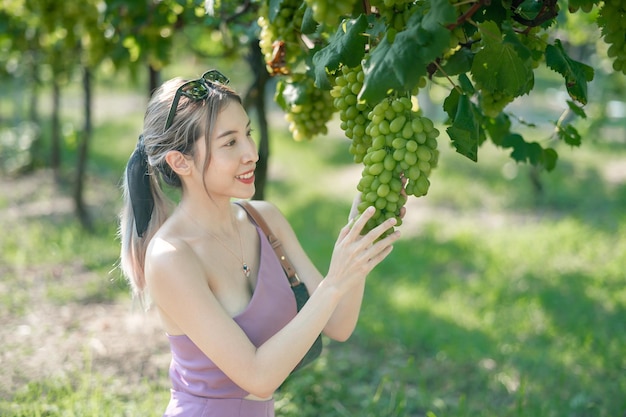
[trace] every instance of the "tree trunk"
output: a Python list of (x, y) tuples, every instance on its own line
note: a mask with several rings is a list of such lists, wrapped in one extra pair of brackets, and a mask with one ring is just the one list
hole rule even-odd
[(269, 145), (269, 136), (265, 102), (266, 88), (269, 77), (258, 41), (254, 41), (250, 43), (250, 49), (248, 57), (248, 62), (255, 78), (244, 98), (244, 105), (248, 111), (251, 107), (255, 107), (260, 132), (259, 149), (259, 158), (255, 173), (255, 182), (256, 190), (253, 199), (258, 200), (263, 200), (264, 198), (270, 152)]
[(149, 95), (147, 96), (151, 97), (154, 91), (160, 86), (161, 82), (160, 71), (156, 70), (151, 66), (149, 66), (149, 83), (148, 87)]
[(77, 164), (74, 193), (74, 200), (76, 213), (83, 227), (89, 230), (93, 229), (84, 200), (83, 192), (86, 173), (86, 168), (88, 157), (88, 147), (92, 134), (92, 77), (90, 68), (84, 67), (83, 72), (84, 113), (84, 124), (82, 133), (79, 138), (77, 153)]
[(59, 183), (60, 181), (61, 143), (60, 118), (60, 87), (54, 75), (52, 78), (52, 101), (51, 124), (51, 143), (50, 166), (54, 173), (55, 178)]

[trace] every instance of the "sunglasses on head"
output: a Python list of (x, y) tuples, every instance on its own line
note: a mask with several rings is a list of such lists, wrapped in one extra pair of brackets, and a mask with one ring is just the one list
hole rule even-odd
[(176, 90), (163, 131), (164, 132), (171, 126), (175, 117), (178, 104), (182, 95), (195, 101), (203, 100), (207, 98), (211, 89), (216, 87), (213, 85), (227, 85), (230, 81), (227, 77), (217, 70), (213, 70), (206, 71), (199, 79), (186, 82)]

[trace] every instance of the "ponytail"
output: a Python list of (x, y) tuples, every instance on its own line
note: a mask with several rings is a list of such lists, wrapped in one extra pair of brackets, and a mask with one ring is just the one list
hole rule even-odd
[(172, 207), (172, 202), (163, 192), (153, 169), (148, 163), (141, 137), (139, 143), (128, 162), (123, 180), (123, 193), (124, 205), (120, 217), (120, 227), (119, 232), (121, 243), (121, 253), (120, 266), (124, 275), (128, 280), (135, 296), (142, 298), (146, 283), (144, 271), (146, 250), (150, 241), (155, 233), (168, 217)]

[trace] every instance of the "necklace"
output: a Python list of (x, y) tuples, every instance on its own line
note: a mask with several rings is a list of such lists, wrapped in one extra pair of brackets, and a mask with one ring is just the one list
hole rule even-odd
[(251, 270), (243, 258), (243, 246), (240, 231), (237, 223), (235, 221), (235, 226), (239, 239), (241, 257), (239, 256), (215, 234), (207, 230), (196, 221), (185, 209), (181, 207), (181, 210), (189, 217), (191, 221), (203, 231), (212, 237), (216, 240), (225, 248), (241, 263), (242, 267), (242, 271), (246, 278), (249, 278)]

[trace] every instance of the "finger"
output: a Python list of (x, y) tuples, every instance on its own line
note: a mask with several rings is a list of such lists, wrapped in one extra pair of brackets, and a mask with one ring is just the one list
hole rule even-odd
[(350, 232), (359, 236), (367, 223), (367, 222), (374, 214), (376, 210), (373, 206), (368, 206), (365, 210), (361, 215), (357, 217), (354, 223), (351, 228)]
[(395, 225), (397, 221), (395, 217), (391, 217), (380, 224), (374, 228), (366, 234), (366, 240), (368, 245), (371, 244), (380, 238), (384, 233)]
[(393, 249), (393, 245), (388, 245), (390, 246), (387, 246), (382, 250), (374, 254), (373, 255), (368, 261), (368, 267), (370, 271), (373, 269), (381, 262), (391, 253)]

